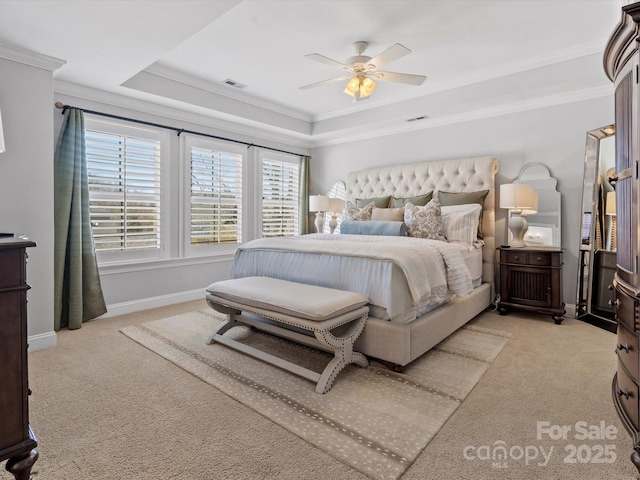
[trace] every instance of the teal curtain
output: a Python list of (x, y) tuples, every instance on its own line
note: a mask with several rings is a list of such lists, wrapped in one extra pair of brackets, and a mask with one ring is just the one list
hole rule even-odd
[(83, 111), (73, 108), (67, 108), (64, 113), (63, 124), (55, 152), (54, 167), (54, 220), (55, 232), (54, 255), (54, 297), (55, 309), (54, 328), (57, 332), (61, 328), (76, 329), (82, 327), (82, 323), (103, 314), (107, 311), (101, 287), (90, 220), (88, 179), (87, 174)]
[(299, 181), (299, 231), (301, 235), (309, 233), (309, 207), (308, 203), (309, 191), (309, 169), (310, 157), (304, 156), (300, 158)]

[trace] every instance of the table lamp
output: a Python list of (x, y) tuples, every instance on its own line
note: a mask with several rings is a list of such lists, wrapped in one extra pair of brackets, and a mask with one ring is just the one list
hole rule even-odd
[(512, 239), (510, 243), (512, 247), (520, 248), (525, 246), (523, 238), (528, 228), (526, 216), (537, 212), (537, 194), (535, 190), (531, 185), (522, 183), (513, 183), (511, 184), (503, 184), (500, 188), (500, 207), (510, 211), (509, 222), (509, 228), (512, 235)]

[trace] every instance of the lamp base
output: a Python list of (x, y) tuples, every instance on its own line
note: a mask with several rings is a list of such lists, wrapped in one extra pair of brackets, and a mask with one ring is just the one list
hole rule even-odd
[(337, 219), (336, 215), (332, 215), (329, 224), (330, 229), (330, 233), (333, 234), (337, 226)]
[(314, 224), (315, 222), (316, 233), (323, 233), (324, 225), (324, 213), (322, 212), (317, 212)]
[(526, 246), (524, 240), (524, 236), (528, 228), (527, 222), (525, 217), (521, 215), (519, 211), (512, 211), (512, 214), (509, 220), (509, 228), (512, 234), (512, 238), (510, 242), (510, 246), (516, 248), (521, 248)]

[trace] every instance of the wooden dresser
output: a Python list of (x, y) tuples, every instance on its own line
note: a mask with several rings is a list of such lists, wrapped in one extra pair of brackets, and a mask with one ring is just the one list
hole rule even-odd
[(556, 323), (562, 323), (565, 311), (562, 290), (562, 248), (536, 248), (532, 247), (512, 248), (503, 246), (498, 248), (499, 253), (500, 277), (500, 301), (498, 305), (500, 314), (505, 315), (509, 309), (519, 309), (550, 314)]
[(0, 462), (8, 459), (6, 468), (18, 480), (29, 480), (31, 469), (38, 456), (36, 439), (29, 423), (28, 397), (29, 393), (27, 359), (27, 291), (30, 287), (26, 284), (26, 248), (35, 246), (34, 242), (10, 237), (0, 238)]
[(615, 290), (613, 306), (617, 327), (617, 370), (612, 382), (612, 397), (617, 413), (633, 441), (632, 461), (640, 472), (640, 387), (639, 355), (640, 347), (640, 174), (640, 123), (637, 106), (640, 100), (639, 79), (640, 54), (638, 49), (640, 10), (640, 2), (622, 7), (622, 19), (612, 34), (605, 49), (604, 65), (607, 76), (615, 83), (615, 171), (614, 175), (616, 198), (616, 269), (613, 282)]

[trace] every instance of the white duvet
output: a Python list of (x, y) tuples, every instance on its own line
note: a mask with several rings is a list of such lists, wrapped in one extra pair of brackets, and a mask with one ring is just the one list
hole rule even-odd
[(232, 269), (232, 278), (251, 276), (265, 276), (358, 292), (368, 297), (372, 305), (372, 316), (404, 322), (415, 318), (417, 306), (436, 305), (448, 300), (452, 294), (463, 297), (473, 290), (470, 274), (461, 252), (467, 248), (461, 244), (407, 237), (312, 234), (296, 237), (257, 239), (238, 248)]

